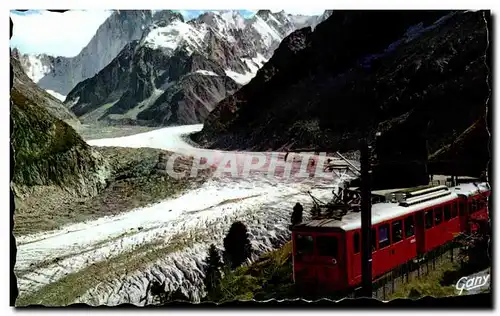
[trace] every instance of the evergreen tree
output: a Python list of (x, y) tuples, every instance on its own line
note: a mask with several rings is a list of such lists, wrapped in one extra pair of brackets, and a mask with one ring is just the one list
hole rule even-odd
[(249, 240), (246, 226), (242, 222), (238, 221), (233, 223), (226, 237), (224, 238), (225, 258), (229, 260), (232, 270), (244, 263), (246, 259), (250, 257), (251, 253), (251, 245)]
[(158, 280), (154, 280), (149, 282), (146, 290), (146, 295), (144, 299), (146, 299), (146, 301), (149, 294), (153, 297), (153, 303), (154, 303), (162, 305), (166, 304), (167, 300), (167, 298), (165, 288), (165, 282), (164, 280), (161, 284)]
[(301, 204), (300, 203), (296, 203), (296, 205), (294, 206), (291, 218), (291, 222), (292, 226), (295, 225), (299, 224), (302, 222), (303, 214), (303, 208)]
[(204, 283), (207, 294), (207, 298), (214, 298), (216, 290), (221, 279), (221, 273), (220, 269), (222, 268), (222, 264), (221, 259), (219, 253), (214, 244), (211, 244), (209, 249), (207, 258), (205, 260), (205, 267), (204, 271), (205, 273)]
[(158, 280), (154, 280), (149, 282), (147, 287), (145, 296), (140, 299), (140, 303), (144, 301), (148, 304), (148, 297), (152, 297), (152, 304), (159, 305), (164, 305), (176, 301), (185, 301), (189, 302), (191, 300), (178, 288), (172, 292), (166, 291), (166, 285), (164, 280), (161, 284)]

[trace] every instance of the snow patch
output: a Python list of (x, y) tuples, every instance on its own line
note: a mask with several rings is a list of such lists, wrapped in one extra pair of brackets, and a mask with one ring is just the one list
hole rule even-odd
[(244, 29), (245, 27), (245, 19), (237, 12), (230, 11), (226, 11), (221, 13), (220, 16), (226, 23), (226, 25), (231, 26), (238, 29)]
[(25, 71), (28, 76), (31, 80), (36, 83), (44, 77), (49, 73), (51, 72), (51, 68), (47, 65), (42, 62), (42, 61), (37, 54), (37, 56), (32, 55), (28, 55), (28, 61), (29, 65), (28, 69), (25, 69)]
[(197, 70), (193, 73), (198, 73), (203, 75), (212, 76), (218, 76), (217, 74), (211, 71), (205, 70)]
[(156, 28), (151, 30), (144, 40), (145, 45), (153, 49), (164, 48), (175, 50), (183, 43), (185, 43), (192, 47), (200, 47), (206, 33), (198, 30), (186, 23), (179, 21), (173, 21), (172, 23), (165, 27)]
[(62, 102), (64, 102), (66, 98), (67, 97), (63, 95), (52, 90), (44, 90), (48, 93), (54, 97), (58, 99)]
[(230, 70), (225, 70), (226, 75), (232, 79), (237, 83), (241, 85), (244, 85), (251, 81), (251, 80), (255, 75), (255, 73), (249, 72), (243, 74)]
[(274, 42), (272, 41), (278, 41), (279, 43), (282, 39), (282, 38), (279, 33), (278, 33), (272, 28), (262, 19), (258, 16), (256, 14), (255, 19), (253, 24), (252, 22), (252, 26), (257, 32), (261, 37), (265, 45), (268, 47)]
[(257, 52), (257, 57), (251, 59), (259, 66), (259, 68), (263, 66), (268, 60), (262, 54), (258, 53)]
[(240, 60), (244, 61), (247, 66), (250, 70), (251, 73), (255, 75), (260, 68), (267, 62), (267, 60), (263, 55), (259, 54), (257, 54), (257, 56), (251, 59), (247, 58), (243, 58)]

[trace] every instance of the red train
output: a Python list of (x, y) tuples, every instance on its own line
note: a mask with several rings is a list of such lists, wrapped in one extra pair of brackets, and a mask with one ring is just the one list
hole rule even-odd
[[(467, 183), (451, 187), (441, 186), (401, 193), (395, 192), (387, 196), (390, 202), (372, 204), (372, 275), (374, 279), (411, 260), (454, 239), (460, 232), (468, 232), (477, 228), (469, 219), (488, 220), (488, 205), (487, 200), (491, 190), (487, 183)], [(340, 291), (356, 288), (361, 282), (361, 212), (352, 211), (344, 215), (341, 220), (329, 219), (314, 220), (294, 226), (292, 230), (293, 250), (293, 275), (295, 283), (308, 288), (312, 286), (323, 291)]]

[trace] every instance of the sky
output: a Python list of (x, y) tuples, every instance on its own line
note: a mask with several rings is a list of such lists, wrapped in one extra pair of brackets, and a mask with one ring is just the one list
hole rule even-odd
[[(30, 10), (23, 12), (12, 9), (10, 16), (14, 24), (13, 31), (13, 35), (10, 41), (11, 48), (17, 47), (22, 53), (35, 54), (39, 54), (43, 53), (54, 56), (60, 56), (71, 57), (75, 56), (86, 46), (102, 23), (109, 17), (112, 12), (111, 10), (72, 10), (62, 13), (58, 13), (42, 10)], [(186, 20), (195, 18), (207, 10), (177, 10), (182, 14)], [(311, 14), (320, 14), (324, 11), (287, 11), (288, 13), (313, 15)], [(250, 17), (257, 11), (253, 10), (239, 10), (244, 17)]]

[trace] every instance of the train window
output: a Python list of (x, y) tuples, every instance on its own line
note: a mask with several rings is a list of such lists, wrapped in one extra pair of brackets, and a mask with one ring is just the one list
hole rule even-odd
[(354, 251), (355, 255), (356, 254), (360, 252), (360, 236), (358, 232), (356, 232), (353, 237)]
[(455, 218), (457, 215), (457, 205), (455, 202), (451, 204), (451, 218)]
[(434, 226), (433, 221), (433, 212), (434, 211), (430, 210), (426, 212), (425, 213), (425, 228), (428, 229), (432, 228)]
[(459, 214), (460, 216), (464, 216), (465, 214), (465, 204), (462, 200), (459, 204)]
[(378, 227), (380, 228), (378, 230), (379, 234), (379, 249), (385, 248), (386, 247), (390, 245), (390, 241), (389, 230), (390, 229), (389, 224), (384, 224)]
[(446, 221), (450, 220), (451, 216), (451, 213), (450, 204), (448, 204), (443, 207), (444, 213), (444, 221)]
[(439, 225), (442, 221), (443, 214), (442, 209), (441, 207), (434, 209), (435, 221), (435, 226)]
[(338, 249), (338, 241), (337, 237), (331, 236), (320, 236), (316, 238), (318, 251), (318, 255), (321, 256), (327, 256), (336, 258), (337, 257)]
[(314, 248), (314, 241), (312, 236), (308, 235), (302, 235), (298, 234), (296, 238), (297, 252), (299, 254), (313, 254)]
[(405, 239), (414, 235), (414, 219), (412, 215), (406, 218), (404, 223), (405, 231)]
[(375, 228), (372, 228), (371, 232), (371, 236), (372, 252), (373, 252), (377, 250), (377, 245), (376, 232)]
[(402, 221), (400, 220), (396, 221), (395, 220), (392, 224), (392, 242), (395, 243), (400, 241), (403, 239), (402, 234)]

